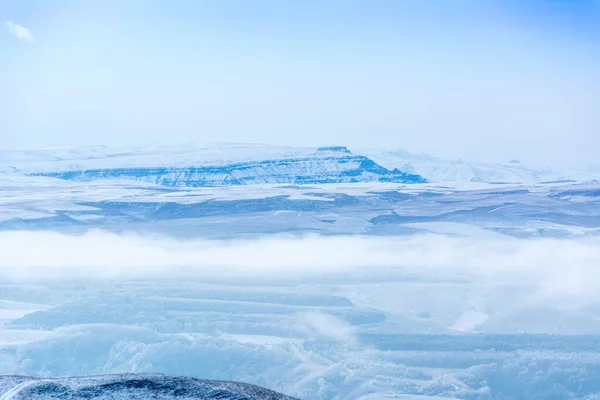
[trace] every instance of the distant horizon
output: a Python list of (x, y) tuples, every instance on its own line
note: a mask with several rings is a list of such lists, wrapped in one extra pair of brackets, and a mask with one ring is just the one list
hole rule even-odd
[(71, 145), (58, 145), (27, 147), (0, 147), (0, 152), (39, 151), (52, 151), (103, 148), (109, 150), (141, 150), (155, 148), (168, 148), (193, 145), (207, 149), (220, 146), (245, 146), (304, 150), (316, 150), (324, 148), (344, 148), (354, 154), (360, 154), (366, 150), (379, 151), (386, 153), (403, 152), (410, 156), (421, 156), (442, 161), (475, 164), (503, 165), (516, 164), (532, 167), (557, 169), (594, 170), (600, 168), (600, 162), (575, 165), (557, 165), (534, 163), (522, 159), (512, 158), (505, 160), (495, 160), (479, 161), (460, 156), (444, 157), (428, 152), (419, 152), (400, 147), (390, 148), (371, 146), (349, 146), (342, 144), (310, 145), (302, 145), (272, 144), (260, 142), (220, 141), (202, 141), (186, 140), (178, 142), (147, 143), (134, 145), (113, 145), (103, 144)]

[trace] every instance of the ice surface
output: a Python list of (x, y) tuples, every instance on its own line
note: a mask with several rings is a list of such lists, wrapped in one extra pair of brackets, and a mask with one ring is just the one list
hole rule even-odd
[(260, 185), (209, 187), (164, 187), (156, 185), (105, 181), (75, 182), (43, 177), (25, 177), (15, 182), (4, 185), (0, 193), (0, 230), (49, 229), (76, 232), (97, 227), (113, 231), (132, 230), (183, 236), (200, 236), (216, 238), (259, 235), (286, 232), (332, 234), (401, 235), (423, 232), (481, 236), (496, 233), (520, 237), (567, 237), (597, 235), (600, 231), (600, 182), (562, 183), (527, 185), (505, 185), (478, 183), (462, 183), (457, 185), (377, 183), (291, 185)]
[[(188, 242), (170, 239), (130, 237), (98, 232), (87, 236), (52, 237), (42, 233), (28, 232), (23, 242), (52, 259), (26, 264), (29, 257), (14, 257), (18, 250), (13, 233), (3, 233), (0, 294), (5, 306), (24, 311), (6, 317), (0, 343), (0, 373), (47, 377), (125, 373), (166, 373), (200, 378), (248, 382), (303, 399), (355, 399), (396, 398), (401, 395), (466, 399), (503, 399), (592, 398), (600, 389), (600, 270), (600, 243), (595, 239), (510, 239), (434, 236), (403, 238), (366, 238), (328, 237)], [(121, 264), (96, 258), (112, 248), (114, 260), (126, 260)], [(70, 255), (63, 261), (56, 261), (46, 248)], [(156, 257), (151, 251), (169, 251), (169, 258)], [(127, 270), (128, 260), (137, 260), (140, 266)], [(45, 268), (48, 274), (35, 273), (36, 264)], [(68, 263), (79, 267), (76, 275), (67, 268)], [(112, 239), (119, 239), (123, 245), (115, 249)], [(23, 303), (25, 297), (36, 303)]]
[[(352, 152), (344, 148), (302, 149), (241, 145), (203, 146), (192, 145), (141, 149), (77, 148), (3, 152), (0, 179), (0, 374), (37, 376), (42, 378), (125, 373), (161, 373), (205, 379), (247, 382), (302, 399), (600, 399), (600, 182), (592, 181), (565, 182), (569, 176), (512, 164), (503, 167), (451, 165), (423, 156)], [(262, 177), (239, 185), (189, 187), (158, 179), (109, 179), (101, 173), (82, 179), (60, 179), (31, 173), (150, 168), (224, 167), (255, 164), (267, 160), (280, 160), (251, 174)], [(444, 181), (461, 180), (453, 183), (404, 183), (380, 181), (396, 168)], [(17, 400), (43, 389), (80, 390), (80, 382), (63, 380), (48, 385), (39, 380), (14, 392)], [(15, 377), (3, 379), (5, 394), (24, 380)], [(285, 179), (269, 184), (272, 168), (285, 172)], [(307, 174), (312, 180), (297, 181), (298, 160)], [(344, 181), (348, 170), (360, 177), (359, 182)], [(291, 170), (276, 164), (283, 160), (293, 160)], [(363, 156), (381, 166), (360, 165), (364, 160)], [(335, 177), (335, 183), (322, 183), (321, 177)], [(502, 185), (488, 181), (524, 181)], [(412, 167), (400, 163), (412, 157)]]

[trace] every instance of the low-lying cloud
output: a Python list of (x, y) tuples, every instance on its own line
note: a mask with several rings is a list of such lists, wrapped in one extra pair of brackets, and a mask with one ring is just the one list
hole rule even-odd
[(310, 236), (300, 237), (274, 237), (250, 240), (179, 240), (171, 238), (94, 231), (78, 236), (47, 232), (0, 232), (0, 278), (20, 281), (85, 279), (166, 279), (216, 277), (221, 278), (267, 277), (271, 278), (314, 277), (331, 275), (354, 276), (369, 278), (376, 274), (395, 276), (399, 274), (425, 279), (436, 279), (442, 276), (490, 284), (515, 283), (533, 283), (539, 288), (540, 296), (556, 297), (561, 296), (581, 298), (600, 291), (600, 238), (576, 240), (538, 239), (512, 239), (477, 240), (430, 235), (406, 237), (367, 237), (353, 236), (331, 237)]

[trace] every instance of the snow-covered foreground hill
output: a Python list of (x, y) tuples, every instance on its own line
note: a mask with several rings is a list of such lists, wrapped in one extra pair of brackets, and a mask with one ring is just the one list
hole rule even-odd
[(0, 400), (12, 400), (25, 399), (36, 400), (69, 399), (128, 400), (145, 400), (150, 399), (167, 400), (293, 400), (293, 399), (256, 386), (232, 382), (204, 381), (189, 378), (142, 374), (122, 374), (87, 377), (83, 378), (39, 379), (16, 376), (0, 376)]

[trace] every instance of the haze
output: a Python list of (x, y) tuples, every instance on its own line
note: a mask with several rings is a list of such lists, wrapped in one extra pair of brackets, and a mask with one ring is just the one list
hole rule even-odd
[(124, 145), (191, 141), (229, 141), (292, 145), (345, 145), (351, 147), (400, 148), (442, 156), (481, 161), (505, 162), (512, 159), (548, 165), (585, 165), (597, 162), (600, 150), (600, 92), (599, 1), (590, 1), (376, 1), (325, 1), (280, 2), (263, 0), (203, 2), (189, 1), (123, 1), (84, 2), (64, 0), (49, 2), (23, 2), (0, 0), (0, 148), (103, 144)]

